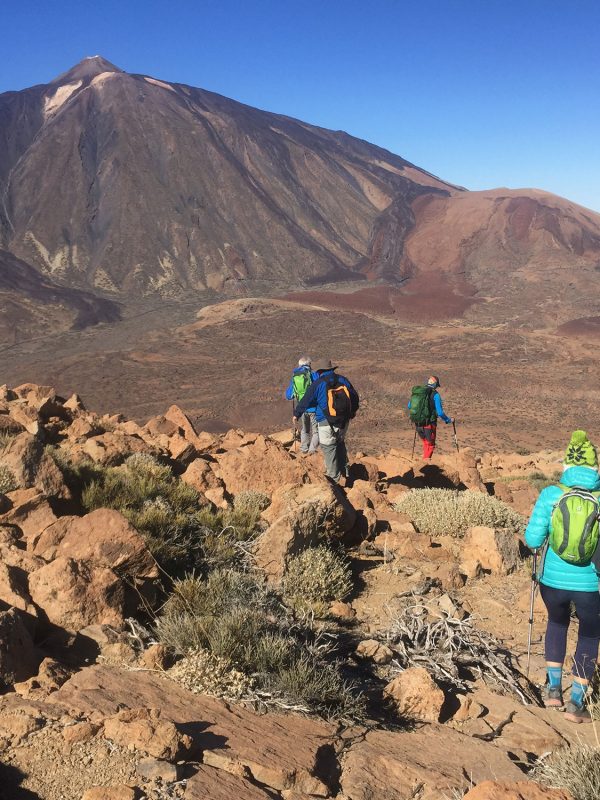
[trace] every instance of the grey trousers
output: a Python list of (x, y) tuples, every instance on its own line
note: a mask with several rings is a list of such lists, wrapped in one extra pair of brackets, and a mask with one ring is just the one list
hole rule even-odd
[(333, 427), (333, 434), (329, 423), (324, 422), (318, 424), (318, 431), (319, 441), (324, 457), (327, 476), (335, 480), (339, 480), (342, 475), (345, 475), (348, 467), (348, 456), (345, 442), (345, 438), (348, 428), (348, 424), (342, 428)]
[(300, 420), (300, 447), (302, 452), (314, 453), (317, 449), (319, 445), (319, 436), (316, 418), (316, 414), (307, 412), (303, 414)]

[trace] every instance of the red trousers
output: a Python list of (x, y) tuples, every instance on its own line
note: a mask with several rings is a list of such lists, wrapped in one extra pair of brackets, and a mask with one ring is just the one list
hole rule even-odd
[(434, 423), (422, 426), (417, 426), (417, 432), (422, 441), (423, 449), (423, 459), (429, 459), (432, 457), (435, 447), (437, 425)]

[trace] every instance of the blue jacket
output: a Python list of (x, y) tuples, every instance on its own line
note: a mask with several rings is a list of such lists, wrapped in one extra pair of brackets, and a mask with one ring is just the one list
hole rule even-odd
[[(294, 375), (300, 374), (307, 368), (303, 366), (304, 367), (298, 367), (293, 370), (292, 377), (289, 384), (288, 388), (286, 389), (285, 396), (287, 400), (294, 400), (294, 386), (293, 379)], [(317, 381), (319, 377), (319, 373), (311, 371), (311, 378), (313, 383)], [(312, 406), (307, 408), (304, 413), (314, 413), (316, 410), (316, 406), (314, 403)]]
[[(553, 588), (589, 592), (598, 590), (598, 575), (593, 564), (586, 566), (573, 565), (563, 560), (548, 547), (540, 573), (540, 583)], [(564, 491), (558, 486), (549, 486), (539, 494), (525, 533), (525, 541), (530, 549), (540, 548), (547, 541), (551, 528), (551, 517), (554, 505), (558, 502)], [(600, 491), (600, 476), (596, 469), (580, 466), (573, 466), (565, 469), (560, 482), (569, 487), (577, 487), (592, 491)]]
[[(310, 408), (316, 404), (316, 416), (317, 422), (327, 421), (327, 415), (324, 413), (327, 408), (327, 378), (335, 374), (333, 370), (320, 373), (318, 380), (309, 387), (301, 402), (296, 406), (295, 413), (297, 419)], [(349, 389), (353, 413), (356, 413), (359, 407), (359, 397), (356, 391), (352, 385), (344, 376), (336, 375), (338, 381)]]
[[(451, 423), (451, 418), (446, 415), (443, 409), (442, 401), (441, 397), (437, 391), (434, 391), (433, 395), (436, 414), (440, 418), (447, 424)], [(411, 404), (410, 399), (408, 403), (408, 407), (410, 410)]]

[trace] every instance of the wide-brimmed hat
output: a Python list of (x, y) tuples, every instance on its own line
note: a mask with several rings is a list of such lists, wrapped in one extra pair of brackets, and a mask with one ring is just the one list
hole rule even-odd
[(313, 366), (314, 371), (319, 372), (328, 371), (337, 369), (337, 366), (333, 366), (331, 359), (321, 359), (317, 361), (315, 366)]
[(590, 441), (585, 431), (581, 430), (575, 430), (572, 434), (563, 463), (565, 467), (574, 466), (584, 466), (598, 469), (598, 460), (596, 450)]

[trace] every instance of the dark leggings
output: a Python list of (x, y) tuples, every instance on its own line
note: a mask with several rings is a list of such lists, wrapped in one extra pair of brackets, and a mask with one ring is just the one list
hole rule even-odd
[(571, 603), (575, 605), (576, 614), (579, 621), (578, 641), (573, 662), (573, 675), (590, 680), (594, 673), (598, 654), (600, 638), (600, 595), (598, 591), (588, 592), (557, 589), (540, 584), (540, 592), (548, 612), (548, 620), (545, 643), (545, 660), (551, 662), (564, 663), (567, 644), (567, 636), (571, 611)]

